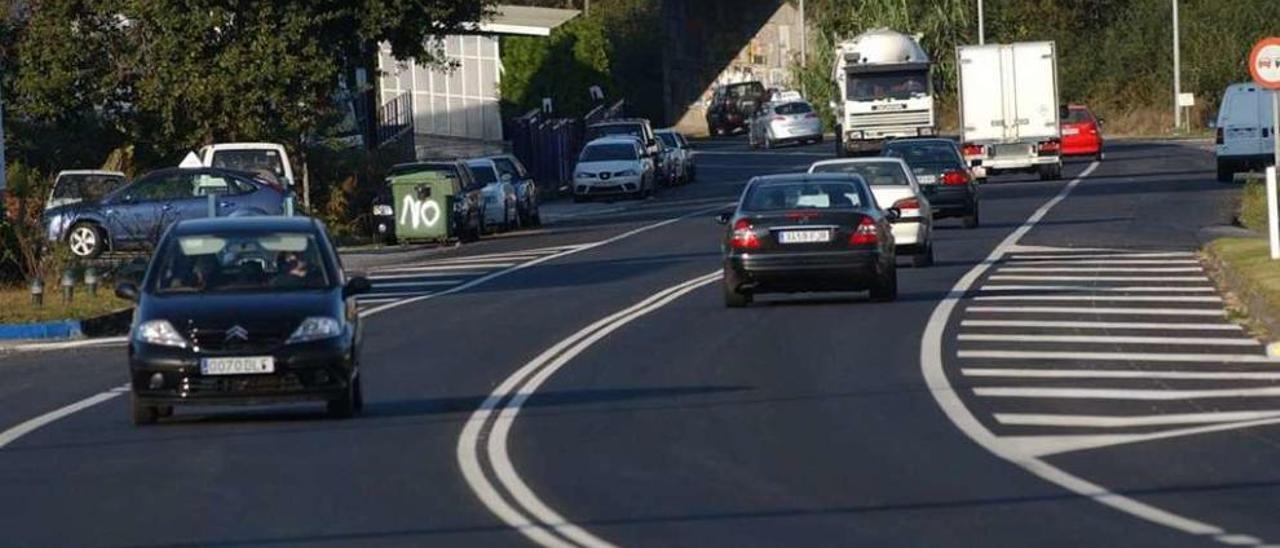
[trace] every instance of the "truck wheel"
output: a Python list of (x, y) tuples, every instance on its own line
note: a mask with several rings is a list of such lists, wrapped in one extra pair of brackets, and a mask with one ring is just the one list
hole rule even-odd
[(1217, 179), (1219, 182), (1228, 183), (1234, 181), (1234, 171), (1231, 164), (1222, 160), (1217, 160)]
[(1055, 180), (1054, 171), (1052, 166), (1040, 166), (1039, 171), (1038, 169), (1040, 181), (1046, 181)]

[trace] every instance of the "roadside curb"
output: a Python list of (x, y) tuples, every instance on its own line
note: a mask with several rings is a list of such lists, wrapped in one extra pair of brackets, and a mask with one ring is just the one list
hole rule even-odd
[(62, 320), (58, 321), (27, 324), (0, 324), (0, 341), (21, 341), (55, 339), (67, 339), (81, 337), (83, 333), (80, 320)]
[(1201, 232), (1203, 261), (1209, 274), (1217, 283), (1222, 291), (1234, 297), (1247, 316), (1247, 327), (1263, 340), (1274, 341), (1280, 336), (1280, 310), (1273, 309), (1268, 303), (1266, 296), (1255, 288), (1231, 263), (1223, 258), (1211, 244), (1220, 237), (1258, 237), (1253, 232), (1242, 229), (1228, 230), (1224, 227), (1212, 227)]

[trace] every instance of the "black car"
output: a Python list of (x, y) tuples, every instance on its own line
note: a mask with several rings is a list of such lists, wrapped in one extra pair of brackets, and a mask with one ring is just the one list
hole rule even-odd
[(371, 289), (368, 279), (360, 276), (347, 277), (322, 223), (307, 217), (206, 218), (176, 223), (163, 238), (140, 285), (124, 281), (115, 288), (119, 297), (137, 302), (128, 342), (133, 422), (141, 426), (171, 415), (178, 404), (251, 404), (317, 400), (326, 401), (329, 415), (346, 418), (361, 410), (360, 354), (361, 330), (354, 297)]
[(717, 219), (728, 227), (723, 244), (725, 305), (729, 307), (747, 306), (758, 293), (869, 290), (873, 301), (891, 301), (897, 298), (897, 284), (895, 246), (890, 223), (901, 214), (895, 209), (881, 210), (864, 180), (858, 175), (843, 173), (779, 175), (756, 177), (748, 183), (735, 211), (723, 213)]
[(890, 141), (884, 145), (881, 155), (903, 159), (911, 169), (924, 195), (932, 206), (934, 219), (960, 217), (965, 228), (976, 228), (980, 221), (979, 195), (977, 186), (956, 143), (950, 139), (931, 138)]
[(757, 81), (751, 81), (723, 85), (716, 88), (706, 112), (706, 121), (709, 133), (714, 136), (727, 134), (740, 129), (746, 129), (760, 106), (767, 102), (768, 97), (764, 85)]
[(387, 179), (372, 201), (372, 215), (375, 227), (386, 243), (391, 244), (397, 243), (395, 207), (390, 186), (391, 178), (395, 176), (425, 171), (430, 171), (442, 173), (453, 182), (453, 195), (462, 197), (454, 200), (454, 210), (450, 218), (453, 225), (449, 233), (459, 235), (459, 239), (466, 241), (476, 241), (486, 231), (484, 209), (485, 203), (482, 184), (465, 161), (459, 160), (415, 162), (398, 164), (388, 170)]

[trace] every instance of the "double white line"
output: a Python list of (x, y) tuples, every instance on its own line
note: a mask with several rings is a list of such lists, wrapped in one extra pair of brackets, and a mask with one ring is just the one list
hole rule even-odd
[(542, 501), (522, 479), (512, 464), (507, 443), (510, 431), (522, 407), (544, 382), (575, 357), (617, 329), (666, 305), (688, 293), (719, 280), (722, 272), (716, 271), (667, 288), (630, 307), (595, 322), (556, 344), (517, 370), (496, 388), (470, 417), (463, 430), (457, 446), (457, 459), (465, 480), (473, 491), (493, 514), (537, 544), (548, 547), (609, 547), (614, 546), (566, 520)]

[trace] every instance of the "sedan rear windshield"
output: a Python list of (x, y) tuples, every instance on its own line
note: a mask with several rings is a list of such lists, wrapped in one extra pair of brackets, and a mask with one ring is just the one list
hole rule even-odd
[(754, 185), (744, 200), (743, 209), (747, 211), (761, 212), (802, 209), (848, 209), (864, 207), (867, 202), (856, 184), (842, 182), (789, 182), (787, 183), (766, 183)]
[(791, 115), (806, 114), (813, 111), (812, 107), (808, 104), (803, 102), (795, 102), (778, 105), (774, 110), (777, 115)]
[(952, 144), (943, 142), (926, 142), (886, 146), (884, 150), (884, 156), (901, 158), (911, 166), (915, 166), (919, 164), (943, 164), (960, 167), (963, 163)]
[(595, 126), (588, 128), (587, 135), (587, 139), (596, 139), (601, 137), (623, 135), (621, 136), (632, 136), (641, 138), (645, 138), (643, 125), (638, 124), (609, 124), (611, 125)]
[(867, 183), (873, 186), (906, 186), (910, 184), (907, 174), (899, 163), (887, 161), (880, 161), (876, 162), (867, 162), (824, 164), (816, 166), (813, 171), (818, 173), (829, 172), (840, 172), (860, 175)]
[(236, 232), (182, 235), (172, 238), (158, 258), (159, 266), (152, 289), (156, 294), (190, 293), (218, 293), (252, 291), (285, 291), (329, 288), (332, 277), (325, 264), (317, 240), (313, 234), (301, 232), (272, 232), (250, 233)]
[(585, 162), (614, 161), (620, 161), (635, 160), (638, 158), (635, 146), (627, 144), (601, 144), (587, 146), (581, 154), (580, 161)]
[(1063, 111), (1062, 122), (1065, 123), (1081, 123), (1092, 122), (1094, 119), (1090, 112), (1086, 109), (1078, 108), (1070, 108)]

